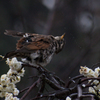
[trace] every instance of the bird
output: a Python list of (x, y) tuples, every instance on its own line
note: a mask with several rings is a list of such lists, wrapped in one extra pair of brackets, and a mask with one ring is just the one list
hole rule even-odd
[(22, 62), (27, 63), (34, 66), (38, 66), (39, 65), (44, 67), (49, 63), (50, 63), (51, 60), (54, 54), (58, 54), (63, 48), (65, 44), (65, 38), (64, 40), (65, 32), (64, 34), (60, 36), (46, 35), (38, 34), (34, 33), (30, 33), (20, 32), (12, 30), (5, 30), (4, 34), (7, 35), (9, 35), (15, 37), (20, 37), (20, 38), (17, 43), (16, 46), (16, 50), (12, 51), (9, 52), (5, 54), (4, 59), (7, 58), (16, 57), (20, 57), (22, 61)]

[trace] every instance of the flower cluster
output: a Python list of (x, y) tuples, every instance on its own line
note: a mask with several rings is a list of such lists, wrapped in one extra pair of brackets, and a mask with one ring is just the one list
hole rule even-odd
[[(81, 68), (79, 72), (81, 72), (79, 73), (87, 77), (91, 77), (98, 78), (100, 74), (100, 68), (98, 67), (94, 69), (94, 71), (91, 69), (85, 66), (86, 67), (82, 67), (81, 65)], [(97, 97), (100, 97), (99, 94), (100, 96), (100, 81), (96, 79), (95, 80), (91, 80), (87, 81), (91, 84), (92, 87), (89, 87), (89, 92), (91, 93), (93, 93), (99, 96)]]
[(9, 70), (7, 73), (8, 74), (5, 74), (1, 75), (0, 80), (0, 97), (5, 97), (5, 100), (19, 100), (19, 98), (15, 97), (12, 96), (17, 96), (19, 93), (19, 91), (16, 87), (16, 83), (20, 82), (22, 76), (23, 77), (24, 76), (24, 72), (25, 72), (24, 68), (22, 68), (22, 62), (18, 61), (15, 57), (11, 59), (7, 58), (6, 62), (9, 66), (10, 69)]
[(80, 71), (79, 69), (80, 74), (81, 74), (87, 77), (92, 77), (97, 78), (100, 74), (100, 68), (99, 67), (95, 68), (94, 72), (92, 69), (91, 69), (85, 66), (83, 67), (82, 65)]

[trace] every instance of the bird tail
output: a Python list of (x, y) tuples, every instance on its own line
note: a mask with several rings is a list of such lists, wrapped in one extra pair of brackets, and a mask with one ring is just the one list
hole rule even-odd
[(6, 56), (5, 54), (4, 59), (8, 58), (16, 56), (15, 57), (17, 56), (15, 55), (19, 52), (13, 51), (6, 53)]
[(5, 30), (4, 34), (7, 35), (13, 36), (16, 37), (24, 37), (22, 36), (26, 34), (24, 32), (20, 32), (12, 30)]
[(21, 50), (14, 50), (16, 51), (12, 51), (7, 53), (6, 54), (3, 59), (9, 58), (12, 57), (17, 57), (25, 58), (30, 55), (29, 54), (29, 53), (24, 52)]

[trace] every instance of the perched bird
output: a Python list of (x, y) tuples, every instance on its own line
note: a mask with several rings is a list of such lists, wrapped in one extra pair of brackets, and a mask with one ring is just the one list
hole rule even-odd
[(7, 53), (4, 58), (17, 57), (23, 58), (22, 59), (22, 61), (29, 64), (36, 66), (40, 65), (44, 67), (45, 66), (50, 62), (53, 56), (53, 55), (58, 53), (62, 50), (65, 43), (64, 36), (66, 35), (64, 34), (61, 36), (44, 35), (37, 34), (27, 33), (14, 31), (10, 30), (6, 30), (4, 34), (13, 36), (17, 37), (21, 37), (21, 38), (16, 45), (16, 50), (12, 51)]

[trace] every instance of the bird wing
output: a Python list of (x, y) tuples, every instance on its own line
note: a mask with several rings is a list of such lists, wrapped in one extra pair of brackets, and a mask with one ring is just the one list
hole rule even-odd
[(13, 56), (18, 57), (27, 57), (27, 54), (29, 54), (35, 51), (42, 49), (42, 50), (45, 49), (49, 48), (50, 44), (50, 41), (47, 39), (45, 39), (41, 38), (36, 41), (29, 42), (25, 42), (28, 40), (25, 41), (26, 38), (22, 38), (18, 41), (17, 46), (17, 50), (13, 51), (7, 53), (4, 58), (15, 57)]
[(34, 37), (36, 38), (32, 37), (23, 38), (25, 37), (21, 38), (18, 42), (17, 45), (16, 49), (17, 47), (17, 50), (26, 50), (31, 51), (43, 49), (47, 49), (50, 45), (50, 40), (49, 39), (45, 37), (46, 38), (42, 37)]
[(19, 32), (18, 31), (10, 30), (5, 30), (4, 34), (7, 35), (13, 36), (16, 37), (22, 37), (27, 34), (29, 36), (31, 36), (33, 34), (31, 33)]
[[(4, 58), (15, 57), (13, 56), (20, 57), (26, 57), (27, 55), (28, 54), (41, 49), (44, 50), (42, 49), (46, 49), (50, 47), (52, 41), (51, 37), (52, 38), (54, 37), (52, 35), (48, 36), (42, 35), (27, 33), (18, 32), (14, 31), (6, 30), (5, 34), (8, 35), (19, 37), (22, 37), (18, 42), (16, 45), (18, 46), (16, 46), (17, 50), (13, 51), (7, 53)], [(24, 36), (23, 38), (23, 35), (27, 35), (28, 34), (28, 36)]]

